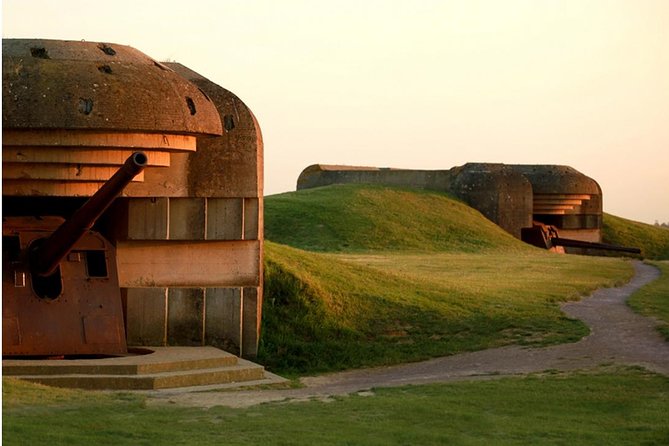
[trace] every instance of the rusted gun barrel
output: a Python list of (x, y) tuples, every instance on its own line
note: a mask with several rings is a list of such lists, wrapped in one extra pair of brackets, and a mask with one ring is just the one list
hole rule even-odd
[(626, 252), (626, 253), (641, 254), (641, 250), (638, 248), (607, 244), (591, 242), (587, 242), (578, 240), (555, 237), (550, 239), (553, 246), (558, 246), (591, 249), (597, 249), (609, 251)]
[(146, 154), (142, 152), (135, 152), (130, 156), (116, 173), (80, 208), (48, 237), (40, 243), (31, 251), (30, 258), (33, 273), (42, 276), (49, 276), (56, 270), (59, 264), (72, 248), (130, 182), (137, 175), (145, 168), (148, 160)]

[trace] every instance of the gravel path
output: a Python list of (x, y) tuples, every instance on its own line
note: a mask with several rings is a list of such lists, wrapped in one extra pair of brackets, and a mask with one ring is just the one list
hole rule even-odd
[(167, 403), (200, 407), (210, 407), (220, 405), (234, 407), (245, 407), (265, 402), (289, 399), (299, 400), (368, 391), (374, 387), (384, 387), (441, 382), (469, 379), (485, 379), (552, 370), (566, 371), (592, 368), (605, 364), (637, 365), (658, 373), (669, 375), (669, 346), (655, 329), (654, 321), (634, 313), (624, 302), (629, 296), (644, 285), (658, 278), (661, 273), (655, 268), (637, 261), (634, 266), (636, 271), (634, 278), (624, 287), (599, 289), (589, 297), (580, 301), (567, 303), (562, 306), (563, 311), (571, 317), (583, 320), (591, 329), (590, 335), (575, 343), (542, 348), (526, 348), (511, 346), (449, 356), (416, 363), (360, 370), (303, 378), (304, 388), (283, 390), (213, 392), (185, 392), (176, 390), (151, 393), (150, 404), (162, 404)]

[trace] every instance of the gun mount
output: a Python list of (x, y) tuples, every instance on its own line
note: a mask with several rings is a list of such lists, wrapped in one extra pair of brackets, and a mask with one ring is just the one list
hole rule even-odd
[(622, 246), (560, 237), (558, 229), (551, 225), (546, 225), (538, 222), (534, 222), (533, 226), (528, 228), (522, 228), (521, 235), (523, 241), (536, 247), (564, 252), (564, 248), (573, 248), (581, 250), (595, 250), (640, 255), (641, 251), (639, 248)]
[(101, 235), (91, 229), (94, 223), (137, 174), (141, 172), (147, 163), (147, 156), (140, 151), (131, 155), (117, 172), (80, 208), (66, 221), (59, 217), (3, 217), (3, 356), (44, 356), (122, 354), (127, 353), (121, 298), (116, 268), (115, 247)]

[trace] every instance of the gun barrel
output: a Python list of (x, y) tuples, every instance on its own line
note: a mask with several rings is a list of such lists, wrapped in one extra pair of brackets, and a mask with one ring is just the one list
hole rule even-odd
[(55, 271), (62, 260), (85, 233), (131, 181), (138, 174), (144, 170), (148, 160), (146, 154), (142, 152), (135, 152), (130, 156), (116, 173), (80, 208), (67, 220), (60, 226), (46, 239), (39, 243), (31, 253), (32, 272), (42, 276), (48, 276)]
[(641, 254), (641, 250), (639, 248), (599, 243), (592, 242), (588, 242), (577, 240), (555, 237), (550, 239), (553, 246), (559, 246), (592, 249), (597, 249), (637, 254)]

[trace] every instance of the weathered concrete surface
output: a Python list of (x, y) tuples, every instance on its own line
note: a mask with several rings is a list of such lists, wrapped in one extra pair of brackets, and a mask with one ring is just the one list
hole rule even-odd
[(171, 70), (132, 47), (109, 43), (36, 39), (3, 39), (2, 57), (3, 61), (3, 131), (10, 129), (43, 130), (52, 129), (103, 130), (134, 132), (200, 134), (220, 135), (222, 131), (221, 122), (213, 102), (195, 86)]
[(270, 401), (301, 400), (366, 391), (374, 388), (478, 379), (495, 379), (500, 377), (542, 372), (550, 370), (569, 371), (595, 368), (604, 365), (640, 366), (669, 377), (669, 345), (656, 330), (654, 321), (632, 312), (626, 304), (626, 299), (639, 288), (659, 277), (659, 271), (651, 266), (636, 261), (636, 275), (627, 285), (617, 288), (600, 289), (584, 300), (563, 305), (563, 310), (570, 316), (583, 320), (591, 329), (590, 335), (575, 343), (543, 348), (526, 348), (511, 346), (439, 358), (421, 362), (388, 367), (357, 370), (301, 379), (306, 388), (288, 390), (250, 391), (227, 393), (189, 393), (169, 392), (153, 393), (153, 404), (162, 404), (166, 402), (199, 407), (210, 407), (220, 405), (235, 407), (245, 407)]
[(502, 164), (480, 163), (469, 163), (464, 166), (452, 169), (453, 180), (448, 191), (479, 211), (486, 217), (517, 238), (521, 238), (521, 228), (532, 227), (533, 201), (532, 203), (533, 191), (531, 182), (524, 176), (516, 171), (510, 166)]
[(448, 170), (420, 170), (385, 168), (353, 166), (323, 165), (319, 164), (310, 166), (304, 169), (298, 178), (297, 185), (298, 190), (335, 184), (379, 184), (402, 187), (412, 187), (438, 191), (445, 191), (449, 190), (452, 173)]
[(206, 94), (215, 105), (223, 127), (222, 136), (197, 138), (197, 151), (193, 153), (173, 154), (170, 168), (147, 169), (144, 184), (134, 184), (126, 192), (126, 196), (135, 197), (147, 196), (156, 197), (250, 197), (262, 199), (263, 193), (263, 144), (261, 131), (258, 122), (249, 108), (234, 94), (192, 70), (178, 63), (166, 63), (165, 66), (182, 76)]
[[(523, 175), (531, 182), (534, 196), (535, 219), (547, 224), (551, 224), (564, 231), (572, 231), (588, 230), (596, 232), (595, 239), (590, 241), (600, 242), (603, 210), (602, 191), (598, 183), (593, 179), (568, 166), (544, 165), (513, 165), (513, 170)], [(562, 236), (568, 238), (567, 232), (563, 232)]]
[[(144, 183), (129, 186), (126, 198), (119, 201), (107, 220), (119, 248), (121, 286), (131, 287), (168, 287), (167, 309), (161, 316), (168, 345), (214, 344), (246, 357), (255, 357), (259, 340), (262, 302), (263, 211), (263, 146), (260, 128), (252, 112), (237, 96), (183, 65), (169, 62), (168, 67), (194, 84), (210, 98), (216, 106), (223, 128), (223, 136), (198, 138), (196, 152), (173, 154), (170, 167), (147, 169)], [(129, 338), (142, 340), (141, 333), (154, 331), (138, 322), (128, 329)], [(153, 324), (154, 316), (131, 314), (129, 308), (128, 319)], [(189, 293), (181, 298), (180, 289), (190, 289)], [(168, 257), (174, 261), (156, 261)], [(138, 312), (144, 307), (135, 304)], [(122, 223), (114, 228), (114, 222)]]
[(135, 353), (119, 357), (92, 359), (40, 360), (3, 360), (3, 375), (53, 386), (103, 390), (140, 390), (185, 387), (187, 391), (207, 389), (213, 386), (220, 388), (231, 388), (250, 385), (260, 385), (281, 383), (287, 380), (265, 371), (263, 367), (212, 347), (153, 347), (149, 349), (134, 349)]
[(253, 113), (236, 95), (183, 65), (169, 62), (169, 67), (204, 91), (216, 105), (223, 127), (223, 133), (220, 137), (198, 139), (198, 154), (189, 156), (188, 177), (189, 187), (193, 196), (216, 197), (263, 197), (263, 142), (260, 127)]
[[(163, 166), (169, 163), (169, 154), (178, 151), (194, 151), (197, 135), (221, 135), (223, 131), (220, 117), (212, 100), (200, 89), (170, 69), (131, 47), (107, 43), (34, 39), (3, 39), (3, 111), (3, 154), (11, 155), (3, 159), (3, 196), (91, 196), (122, 162), (117, 153), (143, 149), (149, 159), (148, 166)], [(144, 181), (143, 173), (133, 181)]]

